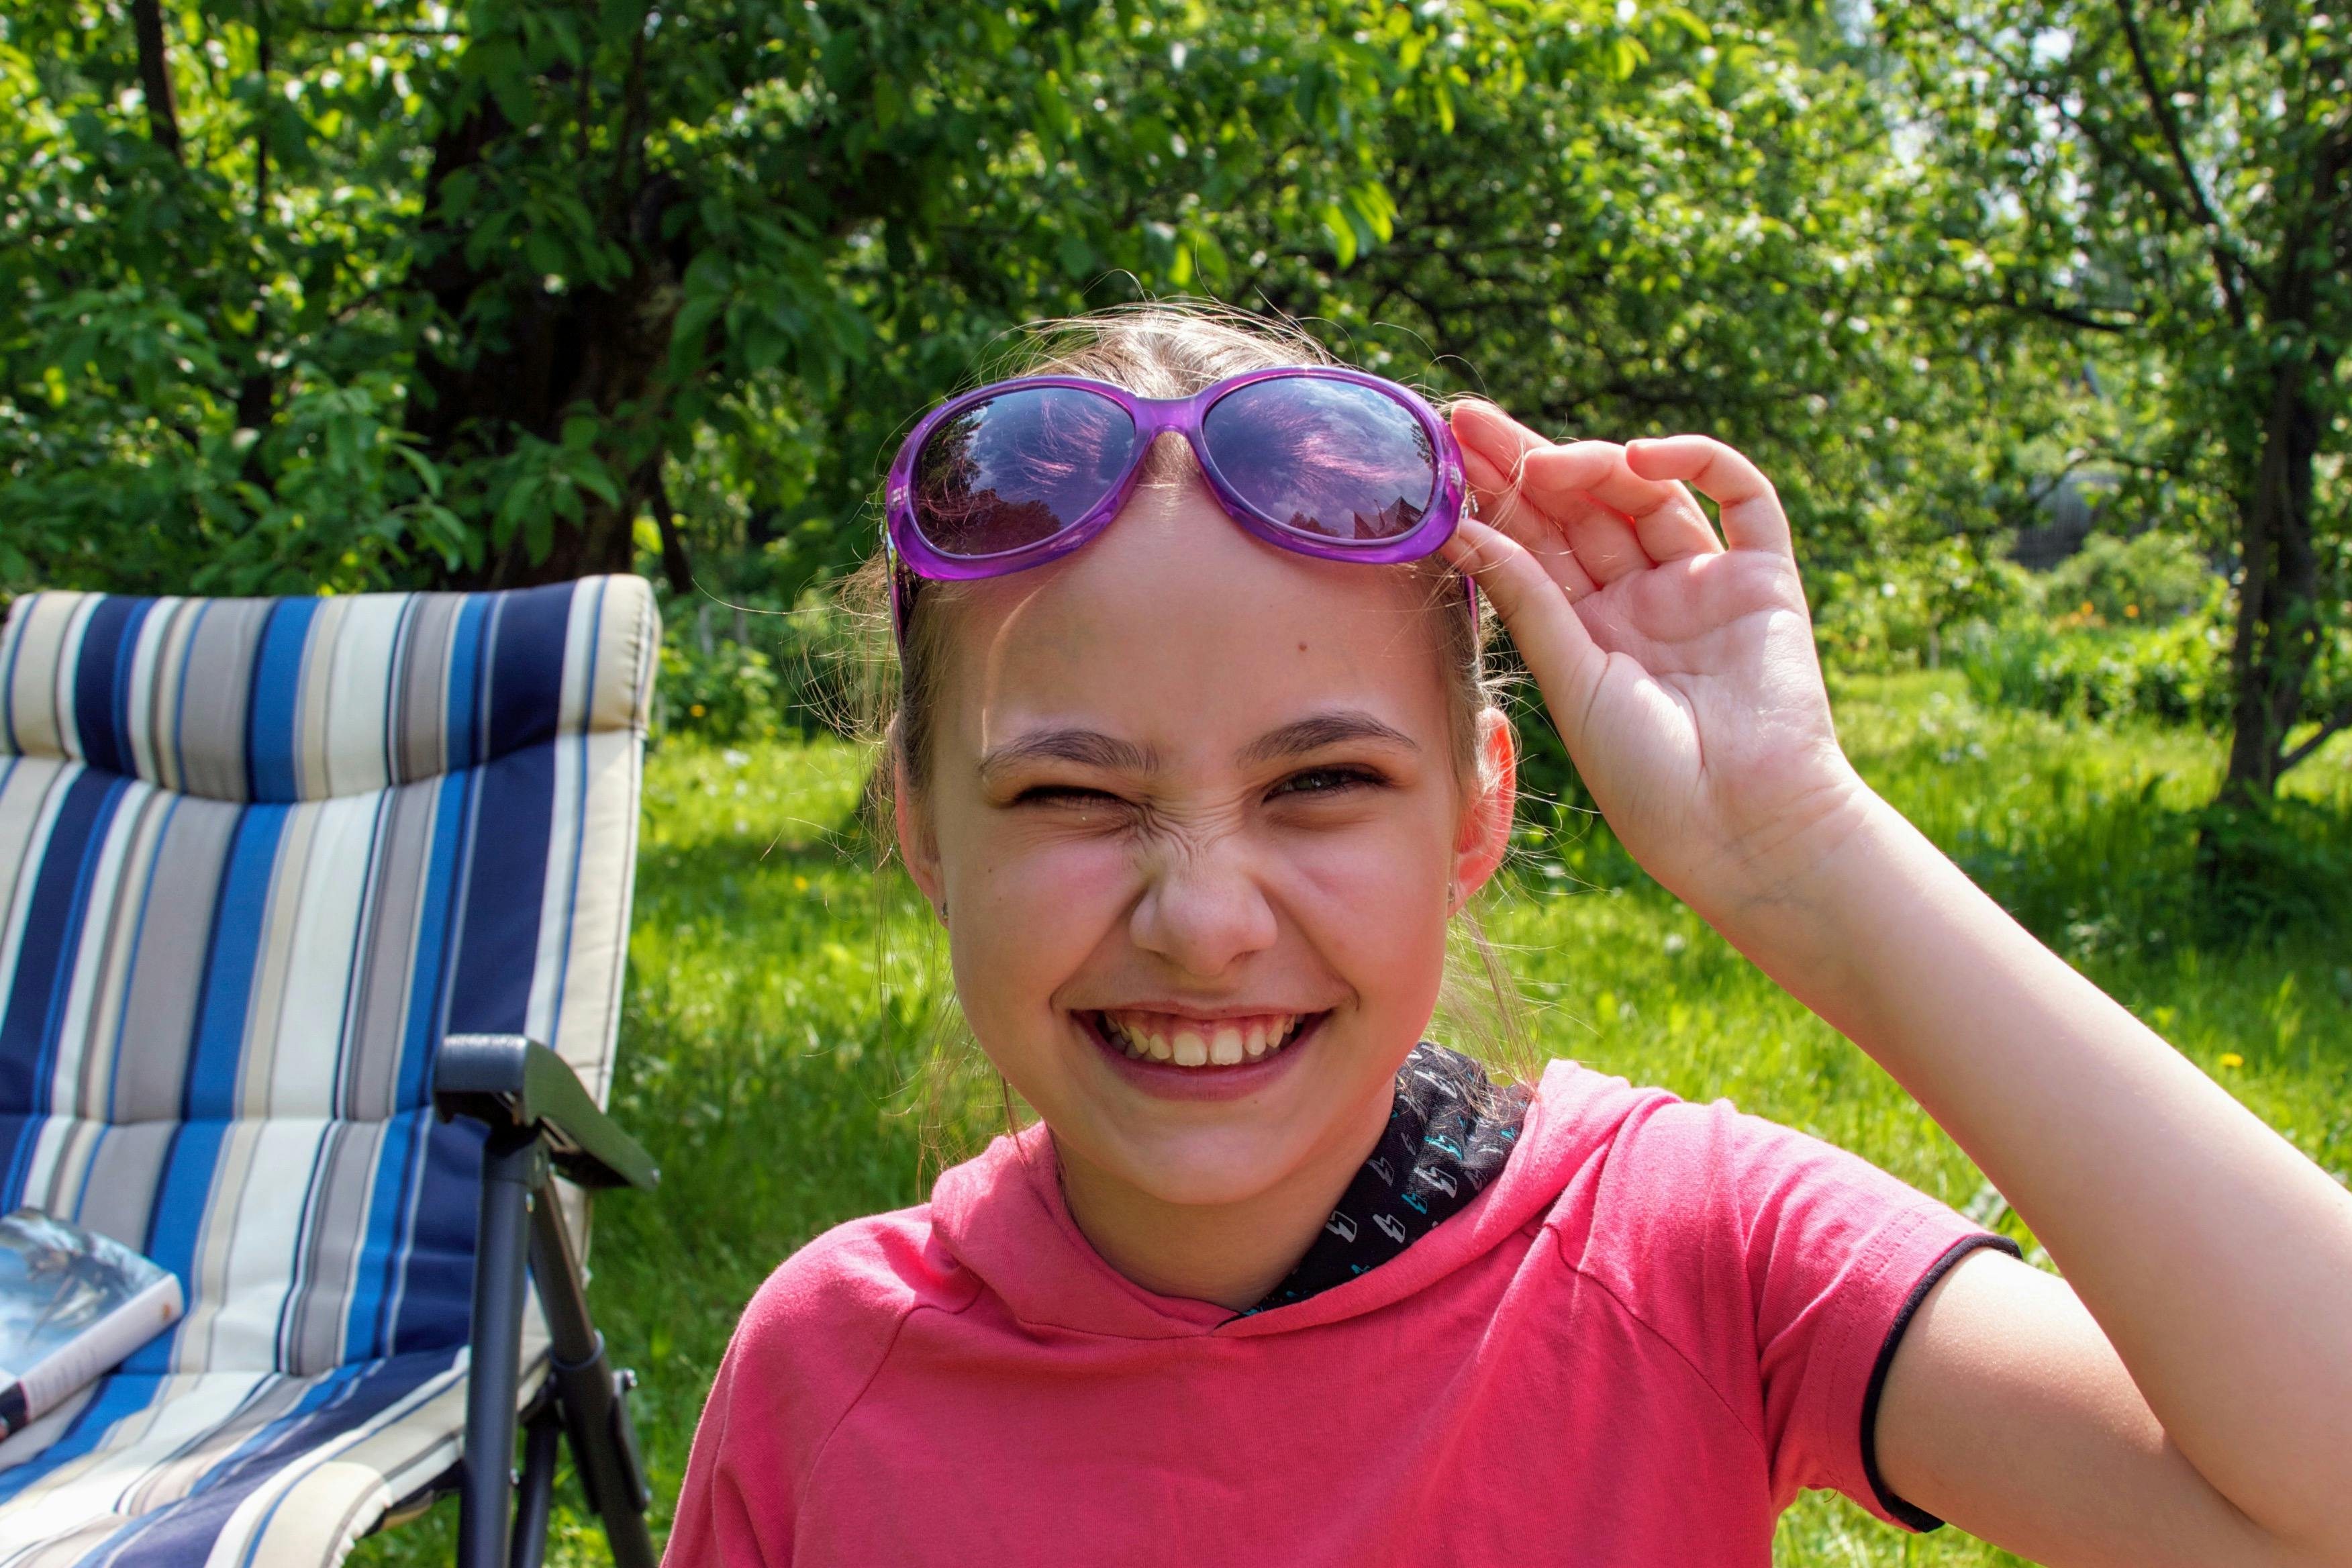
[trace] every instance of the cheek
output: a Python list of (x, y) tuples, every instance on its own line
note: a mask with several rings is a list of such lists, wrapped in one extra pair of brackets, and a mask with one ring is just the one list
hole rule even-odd
[(1320, 836), (1285, 847), (1283, 898), (1316, 947), (1366, 995), (1415, 994), (1433, 988), (1442, 973), (1447, 929), (1447, 879), (1452, 866), (1446, 826), (1417, 813), (1354, 832)]
[(1050, 1006), (1054, 991), (1076, 972), (1123, 919), (1136, 890), (1132, 857), (1115, 841), (1079, 839), (1040, 843), (1012, 833), (991, 837), (968, 827), (964, 849), (945, 862), (950, 917), (950, 952), (960, 996), (975, 1028), (989, 1037), (987, 1020), (1007, 1020)]

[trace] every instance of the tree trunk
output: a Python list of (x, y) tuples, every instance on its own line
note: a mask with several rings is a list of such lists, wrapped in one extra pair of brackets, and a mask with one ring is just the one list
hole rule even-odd
[(131, 9), (138, 66), (152, 138), (178, 162), (184, 158), (159, 0), (132, 0)]
[(2289, 733), (2304, 718), (2305, 684), (2317, 651), (2317, 561), (2313, 540), (2314, 463), (2321, 434), (2318, 412), (2309, 392), (2314, 377), (2332, 374), (2332, 368), (2291, 363), (2276, 367), (2254, 480), (2240, 503), (2242, 581), (2231, 657), (2233, 730), (2228, 768), (2218, 803), (2229, 805), (2255, 805), (2273, 798)]
[[(659, 175), (618, 195), (609, 224), (635, 263), (628, 277), (608, 289), (576, 283), (559, 292), (521, 279), (478, 270), (466, 262), (462, 241), (438, 216), (438, 191), (448, 175), (477, 162), (509, 128), (495, 106), (485, 106), (438, 140), (425, 186), (425, 237), (439, 252), (415, 278), (451, 320), (462, 320), (485, 289), (504, 295), (493, 329), (456, 334), (470, 352), (461, 357), (418, 356), (420, 395), (412, 399), (407, 425), (436, 461), (469, 452), (512, 450), (522, 433), (557, 443), (565, 416), (583, 406), (607, 417), (627, 405), (635, 413), (606, 436), (654, 427), (667, 396), (664, 376), (683, 262), (660, 242), (661, 215), (677, 187)], [(443, 574), (444, 585), (471, 589), (516, 587), (633, 569), (635, 520), (659, 495), (663, 450), (614, 450), (608, 445), (598, 453), (621, 484), (617, 505), (583, 492), (582, 515), (573, 522), (557, 519), (547, 553), (535, 559), (524, 532), (488, 551), (480, 564)], [(683, 551), (666, 552), (665, 566), (684, 571)]]

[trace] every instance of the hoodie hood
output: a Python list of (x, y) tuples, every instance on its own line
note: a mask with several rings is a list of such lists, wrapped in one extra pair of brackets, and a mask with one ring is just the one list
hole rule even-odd
[(1057, 1177), (1055, 1151), (1044, 1124), (994, 1141), (981, 1156), (943, 1173), (934, 1189), (929, 1213), (937, 1240), (1022, 1322), (1034, 1328), (1124, 1338), (1244, 1337), (1307, 1329), (1381, 1310), (1476, 1260), (1544, 1217), (1561, 1194), (1580, 1154), (1595, 1147), (1596, 1123), (1621, 1121), (1642, 1098), (1621, 1079), (1605, 1079), (1570, 1061), (1549, 1065), (1528, 1109), (1516, 1146), (1502, 1172), (1476, 1198), (1390, 1261), (1297, 1303), (1241, 1316), (1216, 1303), (1163, 1296), (1143, 1289), (1112, 1269), (1084, 1237), (1067, 1211)]

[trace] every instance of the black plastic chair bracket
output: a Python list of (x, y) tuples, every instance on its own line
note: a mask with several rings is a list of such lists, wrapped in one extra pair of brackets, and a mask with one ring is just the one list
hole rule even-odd
[(475, 1034), (445, 1037), (436, 1058), (434, 1083), (435, 1103), (445, 1119), (462, 1115), (493, 1127), (509, 1126), (528, 1130), (541, 1137), (558, 1171), (582, 1186), (655, 1188), (660, 1174), (650, 1155), (596, 1104), (568, 1063), (547, 1047), (522, 1036)]

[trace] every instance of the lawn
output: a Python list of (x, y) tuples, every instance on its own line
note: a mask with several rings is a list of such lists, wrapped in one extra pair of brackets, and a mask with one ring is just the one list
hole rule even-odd
[[(850, 1216), (919, 1201), (926, 1188), (920, 1096), (908, 1082), (934, 1039), (942, 954), (910, 889), (869, 869), (855, 819), (864, 756), (836, 741), (723, 749), (673, 739), (649, 755), (617, 1112), (658, 1156), (666, 1175), (658, 1195), (609, 1197), (598, 1208), (593, 1298), (618, 1361), (641, 1372), (636, 1414), (665, 1522), (705, 1390), (740, 1305), (776, 1262), (821, 1230)], [(2352, 1172), (2352, 968), (2323, 888), (2286, 861), (2257, 897), (2210, 908), (2193, 896), (2189, 813), (2218, 776), (2219, 744), (2193, 732), (2093, 726), (1976, 707), (1956, 676), (1929, 674), (1839, 683), (1838, 717), (1849, 748), (1876, 784), (2033, 928), (2341, 1180)], [(1539, 1047), (1693, 1097), (1722, 1097), (1853, 1149), (1920, 1187), (2029, 1237), (1960, 1153), (1876, 1067), (1789, 999), (1628, 863), (1602, 827), (1575, 821), (1559, 839), (1536, 834), (1484, 913), (1532, 1010)], [(1777, 1554), (1785, 1564), (1986, 1564), (2018, 1561), (1950, 1531), (1907, 1539), (1834, 1498), (1811, 1498), (1783, 1521)], [(2352, 734), (2295, 774), (2317, 865), (2337, 865), (2352, 839)], [(420, 1523), (362, 1543), (361, 1563), (449, 1562), (452, 1502)], [(565, 1482), (553, 1562), (604, 1562), (603, 1542)]]

